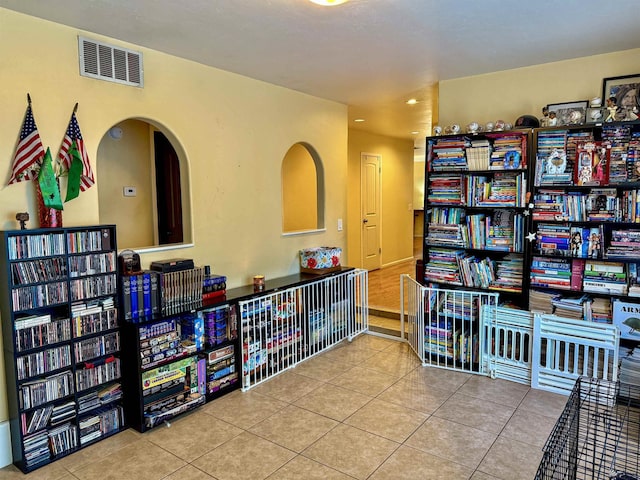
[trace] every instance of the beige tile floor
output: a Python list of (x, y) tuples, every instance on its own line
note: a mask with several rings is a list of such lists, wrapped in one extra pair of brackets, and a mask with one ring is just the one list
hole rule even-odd
[(141, 434), (130, 429), (24, 476), (13, 465), (0, 470), (0, 480), (25, 478), (43, 480), (142, 480), (329, 479), (475, 479), (533, 479), (541, 455), (541, 448), (564, 405), (566, 397), (532, 389), (513, 382), (421, 366), (405, 344), (377, 336), (364, 335), (311, 359), (247, 392), (236, 391), (173, 421), (170, 427), (163, 427)]

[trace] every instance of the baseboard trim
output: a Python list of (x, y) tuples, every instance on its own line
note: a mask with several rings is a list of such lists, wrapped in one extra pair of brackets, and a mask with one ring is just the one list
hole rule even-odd
[(411, 257), (407, 257), (403, 259), (398, 260), (382, 265), (381, 269), (382, 268), (385, 268), (393, 266), (399, 264), (404, 263), (411, 260), (414, 260), (414, 258), (412, 255)]
[(0, 422), (0, 468), (10, 465), (13, 461), (12, 456), (12, 446), (10, 430), (10, 424), (9, 420), (4, 422)]

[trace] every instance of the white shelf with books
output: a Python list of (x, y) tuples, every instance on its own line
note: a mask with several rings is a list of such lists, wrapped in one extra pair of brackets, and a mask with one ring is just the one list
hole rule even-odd
[(525, 237), (528, 221), (527, 212), (529, 184), (528, 164), (531, 130), (518, 130), (475, 134), (428, 137), (425, 179), (425, 218), (423, 258), (421, 266), (421, 283), (501, 292), (507, 301), (526, 308), (526, 297), (523, 293), (523, 274), (526, 254)]
[[(2, 318), (4, 353), (14, 463), (25, 473), (40, 467), (122, 429), (124, 424), (118, 375), (107, 378), (96, 374), (102, 365), (119, 363), (120, 335), (115, 299), (116, 295), (116, 226), (104, 226), (8, 231), (3, 232), (0, 247), (0, 311)], [(108, 389), (110, 394), (101, 394)]]
[(530, 273), (530, 308), (561, 315), (573, 310), (575, 318), (604, 323), (613, 323), (613, 300), (640, 296), (638, 265), (640, 261), (640, 123), (618, 122), (609, 124), (554, 127), (536, 129), (534, 137), (535, 163), (531, 202), (532, 222), (529, 237), (532, 257)]

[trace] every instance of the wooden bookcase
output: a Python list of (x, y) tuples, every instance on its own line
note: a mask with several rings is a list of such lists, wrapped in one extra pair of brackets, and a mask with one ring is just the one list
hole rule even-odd
[(0, 247), (0, 309), (2, 320), (5, 366), (14, 463), (26, 473), (119, 431), (123, 428), (122, 390), (120, 384), (120, 333), (117, 304), (116, 228), (112, 224), (88, 227), (3, 231)]
[(557, 315), (611, 324), (613, 303), (640, 296), (639, 278), (640, 256), (640, 123), (616, 122), (601, 124), (537, 129), (534, 137), (535, 173), (532, 185), (532, 230), (530, 283), (531, 287), (530, 308), (550, 312), (554, 308)]
[(474, 134), (427, 137), (426, 142), (424, 240), (420, 283), (436, 285), (446, 288), (460, 288), (500, 293), (502, 299), (522, 307), (527, 308), (526, 284), (528, 279), (525, 274), (528, 252), (524, 243), (528, 224), (527, 207), (528, 203), (531, 129)]

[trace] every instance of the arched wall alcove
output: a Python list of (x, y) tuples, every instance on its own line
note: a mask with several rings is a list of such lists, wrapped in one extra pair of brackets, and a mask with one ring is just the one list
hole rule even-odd
[(305, 142), (298, 142), (289, 148), (283, 159), (281, 170), (282, 192), (282, 230), (284, 234), (303, 233), (325, 229), (324, 207), (325, 203), (325, 190), (324, 171), (321, 159), (316, 150), (309, 144)]
[(129, 118), (114, 125), (103, 136), (97, 149), (97, 178), (99, 189), (99, 213), (100, 223), (117, 225), (119, 249), (128, 248), (147, 251), (181, 247), (192, 243), (192, 234), (190, 180), (189, 163), (184, 149), (168, 128), (156, 121), (143, 118)]

